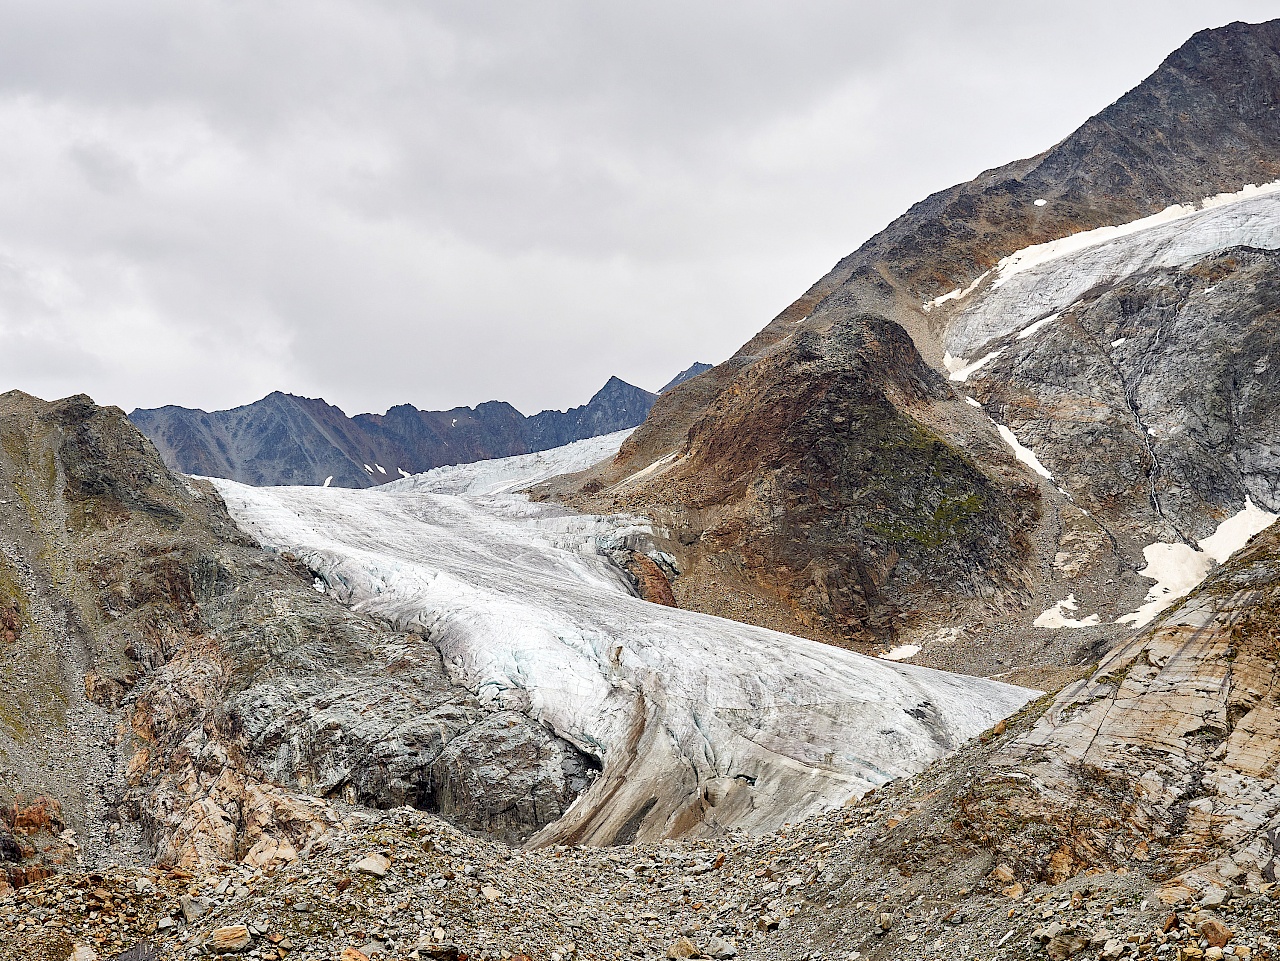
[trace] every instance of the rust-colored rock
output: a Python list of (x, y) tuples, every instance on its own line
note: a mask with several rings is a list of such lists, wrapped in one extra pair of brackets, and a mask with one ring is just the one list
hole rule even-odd
[(213, 931), (208, 942), (209, 947), (216, 953), (237, 953), (246, 949), (252, 944), (252, 939), (247, 927), (241, 924), (217, 928)]
[(631, 577), (641, 598), (647, 601), (671, 607), (677, 607), (676, 600), (669, 579), (659, 566), (648, 556), (638, 551), (628, 551), (622, 565)]
[(1198, 934), (1212, 947), (1225, 947), (1231, 939), (1232, 931), (1220, 921), (1214, 918), (1208, 918), (1199, 922), (1197, 929)]

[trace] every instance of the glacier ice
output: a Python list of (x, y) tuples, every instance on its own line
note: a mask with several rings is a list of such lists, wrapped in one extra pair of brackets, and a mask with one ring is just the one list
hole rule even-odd
[(450, 677), (494, 707), (521, 710), (600, 760), (601, 775), (560, 820), (543, 831), (535, 842), (602, 843), (743, 829), (760, 832), (832, 807), (895, 777), (911, 774), (1020, 708), (1036, 692), (981, 678), (956, 675), (869, 657), (758, 627), (640, 601), (606, 552), (615, 547), (645, 548), (652, 531), (641, 517), (578, 515), (510, 493), (550, 469), (608, 455), (623, 439), (616, 435), (587, 447), (442, 469), (370, 490), (305, 487), (256, 488), (214, 480), (237, 522), (267, 546), (299, 556), (338, 599), (404, 629), (426, 633), (440, 650)]
[(975, 354), (993, 339), (1002, 337), (1047, 314), (1066, 310), (1074, 301), (1100, 283), (1113, 282), (1146, 269), (1184, 266), (1234, 246), (1280, 249), (1280, 192), (1269, 186), (1206, 200), (1201, 209), (1180, 207), (1128, 224), (1085, 232), (1019, 251), (1000, 262), (994, 281), (983, 289), (951, 318), (943, 339), (948, 352), (958, 357)]

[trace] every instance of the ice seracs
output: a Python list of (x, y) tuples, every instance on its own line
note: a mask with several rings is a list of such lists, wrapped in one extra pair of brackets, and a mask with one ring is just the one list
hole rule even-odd
[(539, 835), (541, 841), (603, 843), (686, 834), (713, 834), (727, 829), (766, 830), (834, 806), (891, 778), (914, 772), (1019, 708), (1034, 692), (979, 678), (944, 673), (868, 657), (769, 630), (638, 600), (609, 551), (648, 548), (649, 528), (641, 518), (580, 515), (505, 492), (526, 485), (552, 462), (576, 463), (622, 441), (619, 437), (591, 448), (535, 455), (436, 471), (371, 490), (250, 487), (215, 481), (235, 519), (264, 544), (299, 556), (338, 599), (405, 629), (425, 633), (439, 649), (451, 679), (495, 707), (521, 710), (600, 760), (603, 772), (560, 821)]

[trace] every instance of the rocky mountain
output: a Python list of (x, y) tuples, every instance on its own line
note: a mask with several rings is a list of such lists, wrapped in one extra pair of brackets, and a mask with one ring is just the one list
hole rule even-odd
[(351, 417), (324, 401), (276, 392), (254, 403), (227, 411), (208, 412), (172, 406), (131, 412), (130, 419), (149, 437), (169, 467), (185, 474), (227, 478), (254, 485), (325, 485), (364, 488), (437, 467), (551, 449), (574, 441), (636, 426), (647, 414), (657, 396), (613, 377), (585, 405), (566, 411), (545, 411), (527, 418), (509, 404), (497, 401), (446, 411), (423, 411), (407, 404), (393, 407), (384, 414), (361, 414)]
[(706, 371), (711, 370), (713, 365), (697, 362), (688, 368), (680, 373), (658, 391), (659, 394), (663, 394), (675, 387)]
[[(1268, 390), (1271, 247), (1276, 246), (1275, 197), (1247, 187), (1280, 179), (1280, 22), (1199, 32), (1136, 88), (1045, 153), (991, 171), (923, 200), (846, 258), (727, 362), (664, 395), (609, 467), (547, 492), (594, 511), (630, 510), (652, 517), (673, 534), (667, 547), (686, 569), (676, 593), (682, 604), (843, 643), (918, 642), (937, 665), (986, 670), (1059, 644), (1050, 635), (1028, 636), (1016, 626), (1072, 594), (1087, 591), (1105, 623), (1079, 643), (1103, 647), (1118, 636), (1104, 619), (1138, 607), (1151, 582), (1139, 575), (1147, 545), (1172, 539), (1193, 544), (1247, 504), (1280, 511), (1271, 472), (1278, 438)], [(991, 643), (950, 642), (956, 620), (980, 627)], [(1034, 450), (1053, 480), (1027, 465)]]

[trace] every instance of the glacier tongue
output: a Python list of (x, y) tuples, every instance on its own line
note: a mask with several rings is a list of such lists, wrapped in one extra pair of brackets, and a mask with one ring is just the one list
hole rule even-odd
[[(834, 806), (894, 777), (911, 774), (1021, 707), (1035, 691), (871, 658), (781, 633), (637, 600), (604, 551), (619, 545), (644, 547), (649, 530), (639, 518), (576, 515), (510, 494), (462, 495), (426, 492), (433, 482), (417, 478), (370, 490), (305, 487), (252, 488), (223, 480), (215, 481), (235, 519), (267, 546), (292, 552), (310, 566), (339, 599), (405, 629), (426, 632), (440, 649), (451, 678), (494, 706), (520, 709), (601, 760), (603, 772), (560, 821), (544, 830), (536, 841), (602, 843), (743, 829), (761, 832)], [(487, 487), (511, 486), (510, 471), (491, 463)]]

